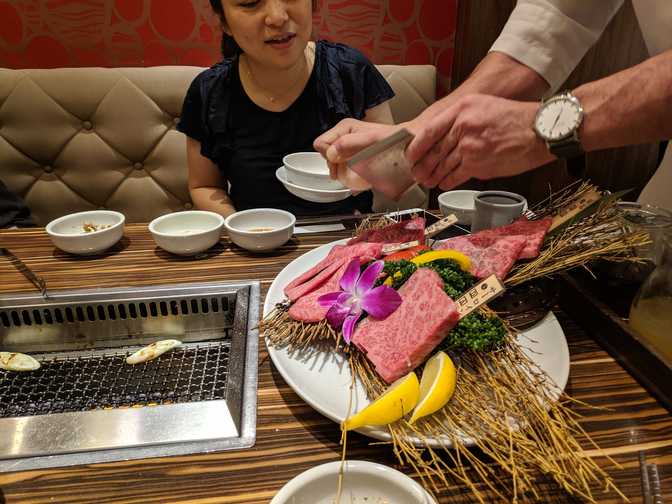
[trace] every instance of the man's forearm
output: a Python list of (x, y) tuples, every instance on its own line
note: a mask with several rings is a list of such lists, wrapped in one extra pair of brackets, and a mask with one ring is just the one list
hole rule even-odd
[(603, 79), (586, 84), (576, 89), (574, 93), (580, 100), (585, 112), (585, 116), (580, 133), (583, 148), (588, 151), (663, 140), (672, 138), (672, 51), (667, 51), (638, 65)]
[(526, 101), (539, 99), (549, 88), (548, 83), (535, 71), (505, 54), (498, 52), (492, 52), (487, 54), (467, 80), (447, 96), (427, 108), (416, 120), (420, 122), (426, 121), (447, 108), (460, 97), (471, 94), (487, 94), (505, 98)]

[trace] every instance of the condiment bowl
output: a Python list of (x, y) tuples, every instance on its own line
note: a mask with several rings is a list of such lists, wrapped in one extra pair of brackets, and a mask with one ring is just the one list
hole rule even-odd
[(47, 224), (45, 230), (56, 247), (66, 252), (81, 255), (90, 255), (102, 252), (115, 244), (123, 236), (125, 217), (122, 213), (108, 210), (95, 210), (69, 214), (53, 220)]
[(458, 219), (458, 223), (471, 226), (475, 210), (475, 205), (474, 200), (479, 191), (469, 190), (455, 190), (441, 193), (438, 197), (438, 201), (441, 212), (445, 217), (453, 213)]
[(255, 252), (260, 252), (272, 250), (286, 243), (294, 233), (295, 216), (289, 212), (283, 210), (270, 208), (258, 208), (236, 212), (225, 219), (224, 224), (231, 241), (242, 248)]
[(156, 244), (161, 248), (176, 255), (189, 256), (203, 252), (219, 242), (224, 221), (222, 216), (214, 212), (193, 210), (170, 213), (159, 217), (150, 222), (148, 227)]
[(298, 186), (310, 189), (331, 190), (341, 190), (346, 188), (339, 181), (330, 179), (329, 170), (326, 160), (317, 152), (299, 152), (286, 155), (283, 159), (283, 163), (285, 167), (288, 181)]
[[(435, 500), (417, 482), (400, 472), (384, 465), (365, 461), (349, 460), (344, 462), (341, 502), (365, 504), (387, 503), (420, 504), (435, 504)], [(312, 468), (300, 474), (291, 480), (275, 495), (270, 504), (334, 504), (337, 493), (338, 479), (341, 461), (323, 464)]]
[(291, 182), (287, 178), (287, 174), (286, 167), (282, 166), (276, 170), (276, 177), (285, 187), (290, 193), (302, 199), (317, 203), (329, 203), (344, 200), (352, 194), (350, 189), (315, 189), (297, 185)]

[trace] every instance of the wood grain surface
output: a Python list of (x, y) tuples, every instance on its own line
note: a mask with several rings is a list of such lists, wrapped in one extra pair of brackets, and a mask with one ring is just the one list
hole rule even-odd
[[(301, 472), (321, 463), (339, 460), (339, 428), (302, 401), (284, 381), (269, 360), (265, 345), (260, 343), (257, 442), (253, 448), (239, 451), (0, 474), (0, 503), (102, 503), (117, 502), (140, 503), (267, 503), (284, 483)], [(10, 249), (31, 268), (45, 279), (50, 290), (78, 288), (244, 279), (260, 279), (262, 288), (262, 298), (276, 274), (291, 260), (321, 244), (345, 237), (347, 232), (300, 235), (272, 254), (254, 255), (235, 247), (225, 239), (201, 258), (180, 258), (158, 250), (144, 225), (127, 226), (124, 239), (106, 254), (87, 258), (68, 255), (55, 249), (42, 229), (0, 231), (0, 245)], [(568, 339), (571, 357), (571, 368), (567, 392), (586, 404), (572, 407), (583, 416), (582, 425), (604, 452), (584, 442), (585, 456), (595, 458), (609, 473), (632, 502), (642, 502), (638, 453), (644, 451), (649, 462), (658, 464), (665, 502), (672, 502), (672, 417), (637, 382), (575, 323), (559, 310), (557, 315)], [(368, 438), (355, 434), (349, 437), (348, 458), (369, 460), (393, 466), (409, 474), (408, 468), (399, 467), (389, 446), (371, 443)], [(0, 257), (0, 292), (31, 292), (34, 288), (4, 257)], [(464, 503), (475, 502), (466, 487), (455, 486), (446, 489), (437, 497), (440, 503)], [(579, 502), (557, 489), (552, 483), (539, 479), (545, 502)], [(595, 489), (598, 502), (622, 502), (615, 494)], [(606, 452), (621, 466), (616, 468), (605, 457)]]

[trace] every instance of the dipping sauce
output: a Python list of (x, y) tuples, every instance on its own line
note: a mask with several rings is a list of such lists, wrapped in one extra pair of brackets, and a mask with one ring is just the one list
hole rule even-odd
[(253, 232), (260, 233), (265, 232), (274, 231), (275, 228), (269, 227), (258, 227), (254, 228), (248, 229), (249, 232)]

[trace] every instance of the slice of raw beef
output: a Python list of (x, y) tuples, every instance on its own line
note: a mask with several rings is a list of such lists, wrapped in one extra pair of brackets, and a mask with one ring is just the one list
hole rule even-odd
[(526, 217), (522, 216), (511, 224), (474, 233), (474, 235), (493, 236), (522, 235), (526, 236), (527, 242), (519, 255), (519, 259), (533, 258), (538, 256), (545, 236), (552, 222), (552, 218), (547, 218), (536, 220), (528, 220)]
[(284, 289), (284, 293), (289, 299), (293, 301), (319, 287), (330, 278), (332, 272), (341, 266), (341, 262), (348, 262), (355, 257), (360, 257), (362, 262), (379, 258), (382, 254), (382, 244), (378, 243), (360, 243), (351, 246), (345, 245), (337, 245), (332, 248), (326, 258), (290, 282)]
[(342, 266), (344, 262), (348, 262), (348, 259), (345, 258), (336, 259), (316, 275), (308, 280), (291, 288), (285, 288), (284, 292), (290, 301), (294, 301), (317, 288), (330, 279), (333, 274)]
[(418, 268), (398, 291), (402, 299), (401, 305), (387, 319), (379, 320), (368, 317), (361, 321), (355, 329), (352, 341), (367, 357), (375, 366), (377, 372), (386, 382), (390, 383), (406, 374), (421, 364), (443, 339), (456, 323), (459, 317), (456, 305), (444, 291), (442, 281), (437, 273), (427, 268)]
[(485, 235), (481, 233), (471, 235), (459, 236), (442, 241), (435, 245), (434, 249), (450, 249), (460, 251), (471, 259), (471, 273), (478, 278), (484, 278), (494, 273), (499, 279), (504, 279), (528, 242), (527, 237), (522, 235), (505, 236), (491, 235)]
[(368, 230), (353, 238), (348, 243), (348, 245), (361, 242), (380, 243), (403, 243), (417, 240), (424, 244), (425, 219), (421, 217), (417, 217), (412, 219), (395, 223), (379, 229)]
[(342, 265), (321, 287), (300, 298), (290, 306), (288, 313), (291, 318), (298, 321), (309, 322), (318, 322), (324, 319), (329, 308), (322, 307), (317, 300), (321, 295), (332, 292), (338, 291), (340, 287), (339, 283), (350, 261), (346, 260)]

